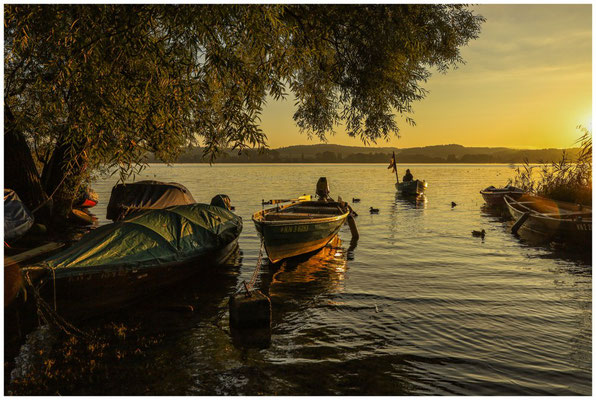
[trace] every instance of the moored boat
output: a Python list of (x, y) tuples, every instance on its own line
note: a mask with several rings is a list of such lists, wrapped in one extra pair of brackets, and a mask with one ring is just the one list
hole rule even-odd
[(148, 180), (123, 184), (118, 184), (113, 187), (107, 208), (106, 218), (115, 221), (122, 219), (127, 216), (138, 211), (153, 209), (160, 209), (177, 205), (186, 205), (195, 203), (193, 196), (187, 188), (180, 184), (172, 182), (168, 183)]
[(591, 207), (578, 204), (557, 201), (525, 193), (517, 199), (515, 199), (508, 195), (504, 195), (504, 201), (512, 217), (521, 224), (523, 228), (540, 234), (554, 237), (562, 240), (576, 242), (584, 244), (591, 243), (592, 231), (592, 211)]
[(510, 196), (513, 199), (517, 199), (525, 193), (522, 189), (512, 186), (508, 185), (502, 188), (496, 188), (492, 185), (480, 191), (480, 193), (487, 204), (492, 207), (496, 207), (505, 206), (504, 197), (506, 195)]
[(321, 186), (327, 186), (327, 182), (321, 178), (317, 186), (318, 201), (299, 201), (283, 206), (261, 210), (255, 213), (252, 218), (256, 228), (262, 239), (269, 259), (273, 264), (284, 259), (316, 251), (322, 248), (335, 237), (351, 212), (347, 203), (340, 201), (334, 201), (328, 197), (328, 189)]
[(237, 239), (242, 229), (242, 219), (225, 208), (203, 204), (182, 205), (164, 209), (143, 211), (120, 221), (102, 226), (89, 233), (73, 246), (38, 263), (22, 269), (27, 282), (32, 284), (42, 293), (42, 297), (51, 305), (56, 298), (58, 312), (78, 316), (87, 314), (92, 310), (108, 309), (150, 294), (157, 288), (183, 280), (204, 268), (220, 262), (231, 254), (237, 246)]

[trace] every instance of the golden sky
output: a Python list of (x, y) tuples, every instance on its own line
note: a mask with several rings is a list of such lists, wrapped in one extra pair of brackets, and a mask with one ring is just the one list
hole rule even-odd
[[(580, 133), (576, 128), (578, 123), (591, 129), (592, 104), (592, 4), (578, 5), (485, 5), (474, 7), (486, 19), (479, 37), (460, 51), (467, 64), (445, 74), (434, 73), (424, 86), (430, 92), (425, 99), (414, 104), (414, 118), (417, 125), (412, 127), (400, 122), (401, 138), (394, 137), (388, 142), (378, 142), (377, 146), (409, 147), (456, 143), (466, 146), (501, 146), (515, 148), (563, 148), (573, 146)], [(300, 134), (292, 118), (294, 110), (292, 96), (284, 101), (276, 102), (270, 100), (262, 116), (262, 127), (268, 137), (268, 143), (271, 148), (300, 144), (320, 143), (317, 138), (310, 142), (305, 135)], [(348, 137), (340, 126), (335, 135), (328, 138), (329, 143), (358, 146), (362, 145), (361, 141)]]

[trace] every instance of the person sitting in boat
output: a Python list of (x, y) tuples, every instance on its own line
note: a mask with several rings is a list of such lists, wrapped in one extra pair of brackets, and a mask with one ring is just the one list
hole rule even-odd
[(402, 179), (403, 182), (409, 182), (413, 180), (413, 176), (410, 171), (411, 170), (407, 169), (405, 174)]

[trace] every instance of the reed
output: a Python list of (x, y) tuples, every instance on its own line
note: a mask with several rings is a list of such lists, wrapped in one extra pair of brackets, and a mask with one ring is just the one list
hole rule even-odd
[(592, 200), (592, 132), (583, 126), (577, 126), (582, 133), (575, 143), (580, 147), (577, 157), (574, 161), (564, 151), (560, 160), (555, 162), (536, 165), (530, 165), (527, 159), (522, 165), (515, 167), (515, 176), (510, 183), (531, 193), (556, 200), (587, 204), (591, 204)]

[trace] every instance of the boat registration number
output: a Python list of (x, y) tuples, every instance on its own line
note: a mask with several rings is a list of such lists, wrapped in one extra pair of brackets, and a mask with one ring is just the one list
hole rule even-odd
[(294, 226), (285, 226), (281, 227), (281, 233), (287, 233), (302, 232), (306, 232), (310, 229), (308, 225), (296, 225)]

